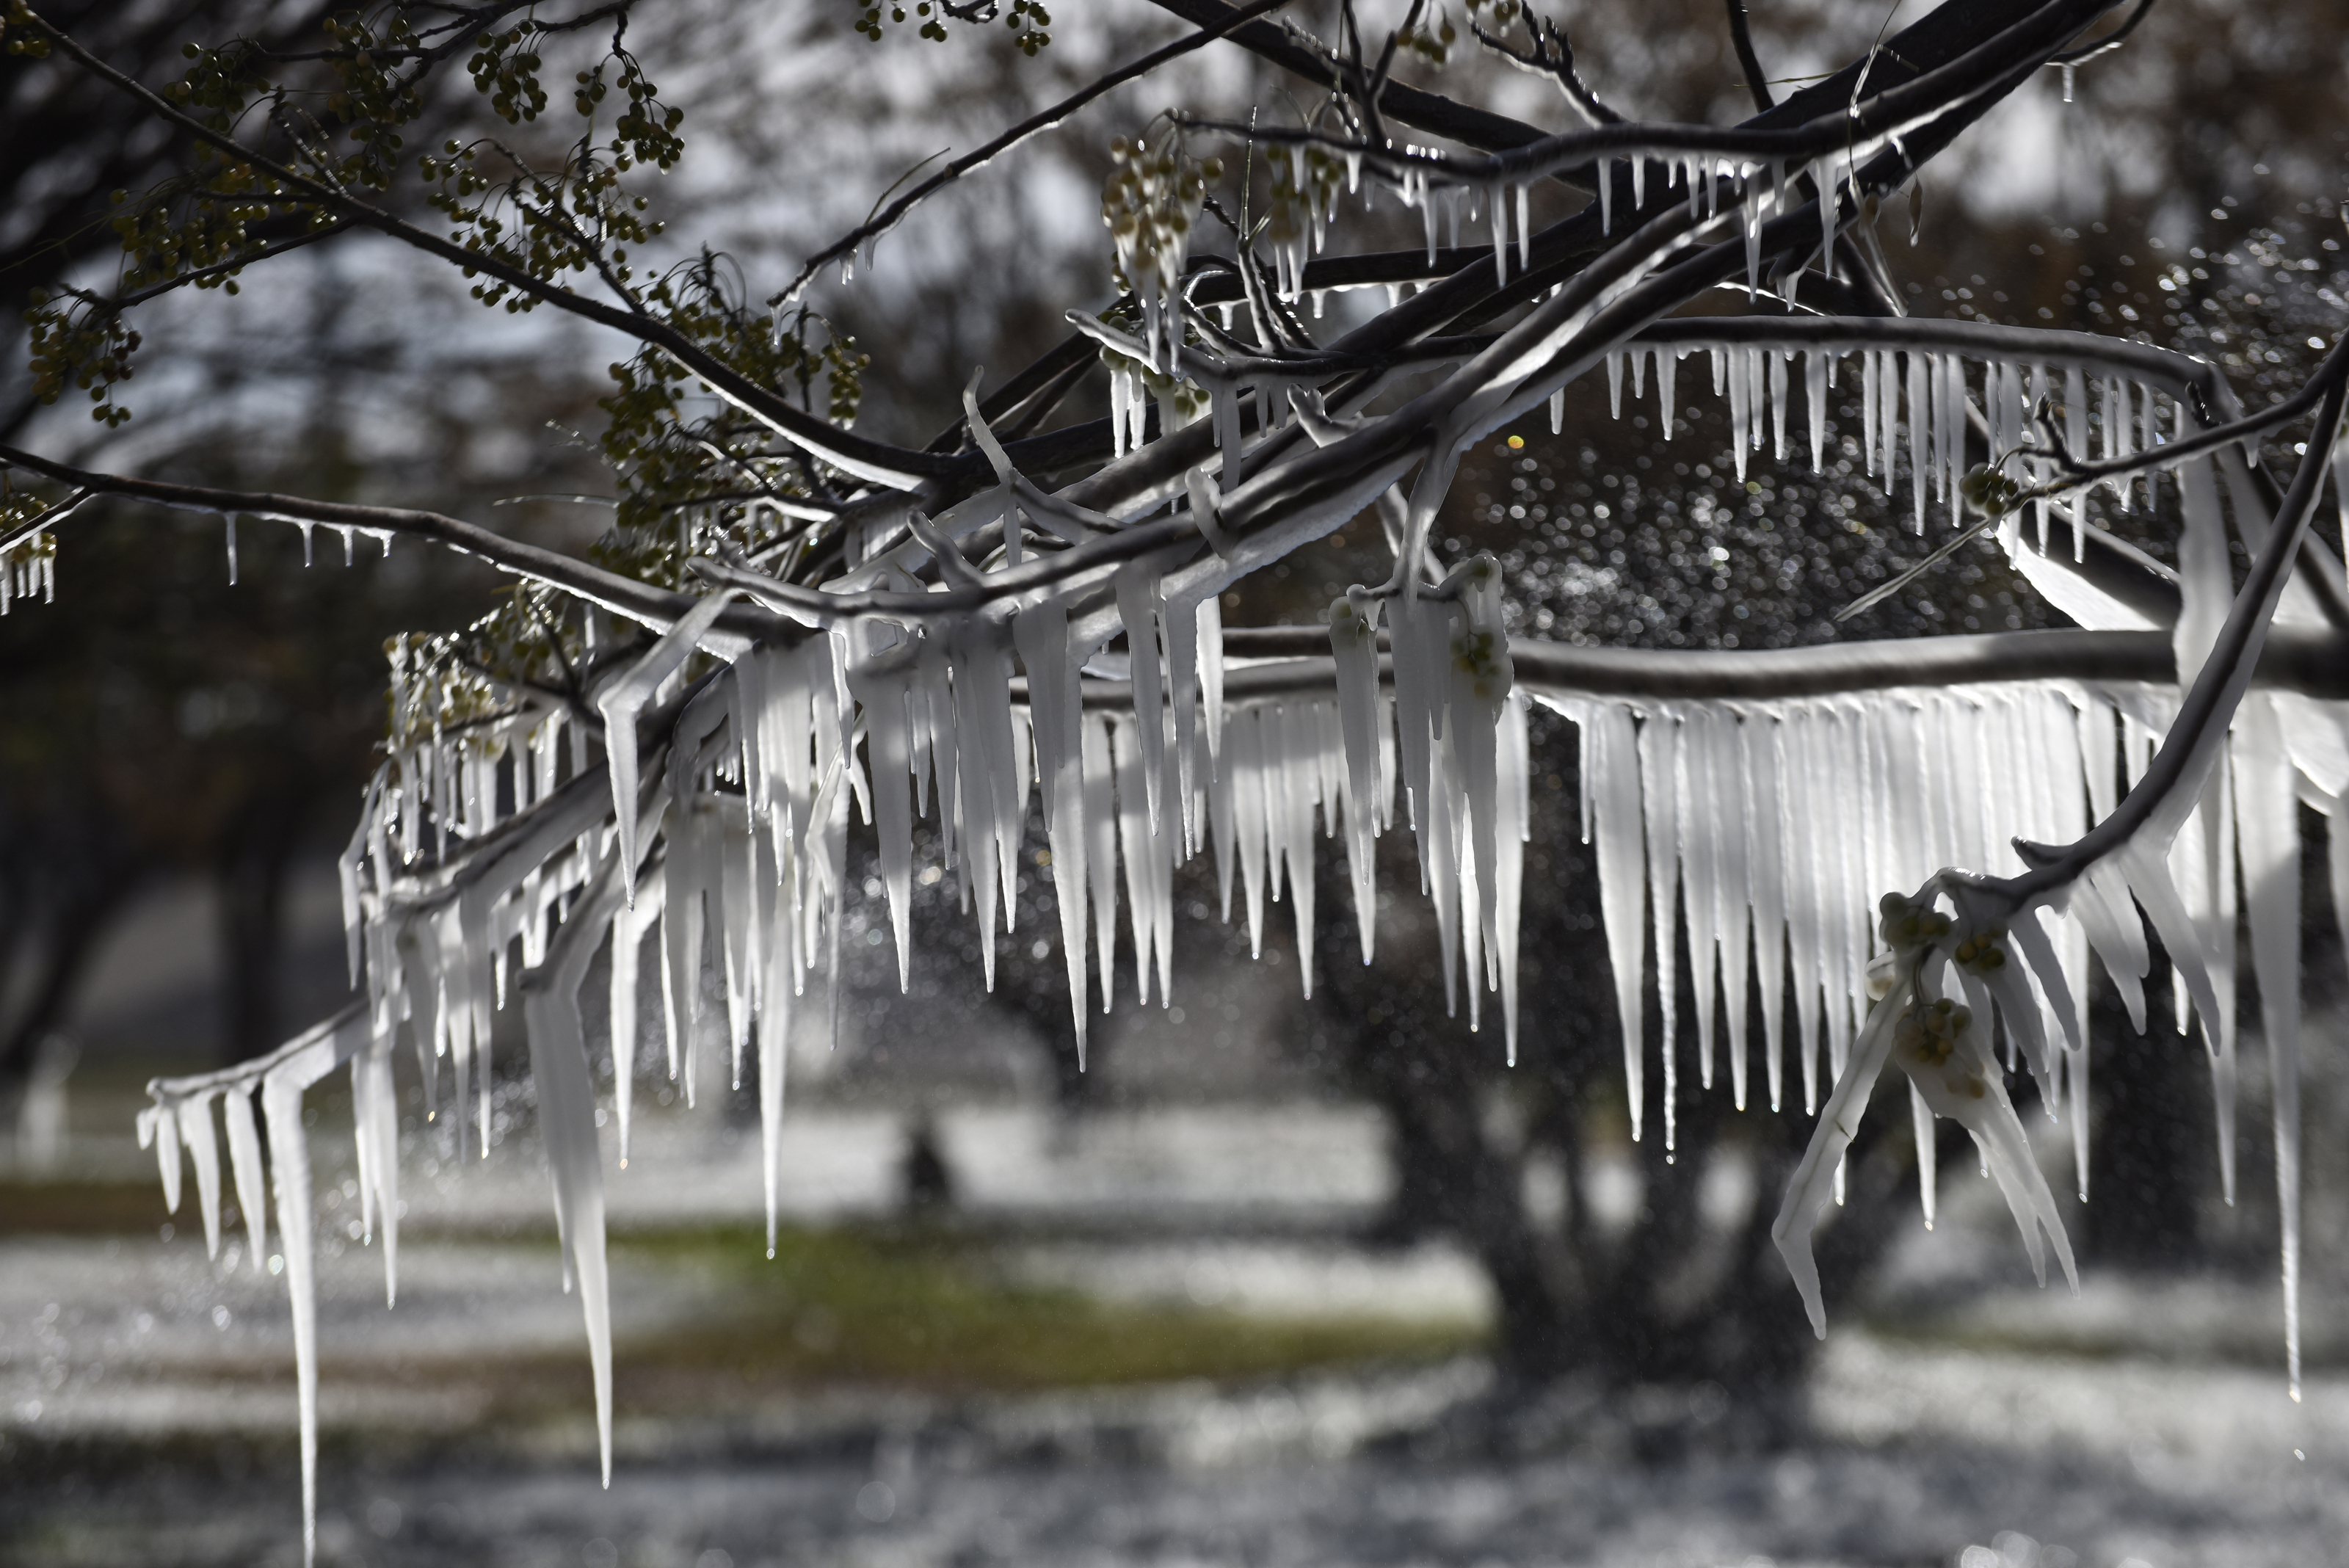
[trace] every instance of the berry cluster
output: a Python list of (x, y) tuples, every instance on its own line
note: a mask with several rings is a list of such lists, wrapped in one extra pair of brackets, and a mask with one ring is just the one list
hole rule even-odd
[(2001, 517), (2013, 509), (2024, 487), (2021, 482), (1988, 465), (1976, 465), (1961, 480), (1960, 488), (1962, 497), (1971, 509), (1992, 518)]
[(1889, 892), (1879, 901), (1880, 920), (1879, 930), (1882, 940), (1896, 952), (1912, 952), (1945, 937), (1952, 927), (1949, 919), (1932, 909), (1930, 902), (1911, 899), (1897, 892)]
[[(1944, 998), (1905, 1012), (1895, 1026), (1895, 1044), (1897, 1048), (1921, 1064), (1937, 1067), (1947, 1065), (1975, 1021), (1971, 1009)], [(1975, 1098), (1986, 1091), (1978, 1080), (1969, 1091)]]
[(1118, 285), (1123, 288), (1170, 295), (1178, 287), (1192, 230), (1199, 215), (1208, 182), (1221, 177), (1222, 166), (1218, 159), (1197, 160), (1189, 156), (1178, 130), (1168, 128), (1154, 141), (1150, 136), (1112, 140), (1112, 169), (1102, 187), (1102, 217), (1112, 236)]

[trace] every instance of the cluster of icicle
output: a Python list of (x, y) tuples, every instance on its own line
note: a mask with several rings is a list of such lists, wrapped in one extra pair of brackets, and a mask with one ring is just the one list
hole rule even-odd
[[(2182, 394), (2188, 366), (2160, 383), (2095, 372), (2103, 345), (2083, 337), (2078, 360), (2067, 365), (1833, 343), (1818, 346), (1690, 340), (1631, 346), (1606, 356), (1610, 413), (1620, 419), (1627, 380), (1634, 401), (1644, 396), (1651, 364), (1661, 433), (1671, 441), (1679, 400), (1681, 362), (1693, 353), (1706, 356), (1713, 394), (1728, 403), (1732, 460), (1743, 483), (1751, 456), (1766, 449), (1782, 463), (1806, 436), (1814, 470), (1823, 469), (1834, 442), (1840, 379), (1857, 373), (1861, 424), (1857, 440), (1866, 472), (1891, 489), (1897, 466), (1906, 460), (1915, 528), (1922, 533), (1931, 506), (1944, 507), (1952, 526), (1964, 524), (1969, 421), (1980, 416), (1991, 448), (2011, 476), (2036, 484), (2058, 476), (2055, 456), (2033, 428), (2033, 410), (2050, 409), (2065, 448), (2080, 461), (2132, 457), (2200, 428)], [(2075, 493), (2033, 501), (2038, 543), (2044, 552), (2051, 517), (2068, 520), (2079, 497)], [(2123, 506), (2151, 490), (2152, 474), (2106, 482)]]
[[(771, 1248), (779, 1178), (786, 1035), (811, 971), (837, 969), (851, 813), (874, 830), (903, 981), (908, 978), (915, 819), (929, 815), (993, 971), (992, 930), (1009, 927), (1031, 794), (1042, 810), (1080, 1045), (1095, 980), (1104, 1010), (1113, 989), (1121, 859), (1136, 996), (1170, 1002), (1175, 867), (1211, 846), (1227, 919), (1236, 889), (1259, 949), (1267, 902), (1288, 899), (1308, 995), (1314, 972), (1314, 838), (1344, 833), (1368, 961), (1375, 898), (1371, 843), (1407, 798), (1449, 956), (1466, 977), (1472, 1025), (1483, 990), (1498, 988), (1514, 1041), (1516, 906), (1527, 808), (1525, 716), (1497, 646), (1497, 567), (1482, 561), (1453, 592), (1395, 607), (1395, 636), (1425, 648), (1392, 698), (1381, 689), (1371, 632), (1349, 644), (1343, 692), (1226, 704), (1216, 600), (1170, 606), (1143, 574), (1123, 580), (1132, 705), (1089, 711), (1064, 614), (1050, 601), (1012, 619), (917, 635), (876, 624), (781, 648), (743, 649), (712, 629), (727, 596), (709, 597), (597, 694), (608, 736), (633, 735), (645, 711), (677, 707), (647, 780), (633, 746), (609, 747), (605, 771), (585, 768), (584, 732), (558, 711), (533, 710), (404, 747), (378, 772), (341, 869), (354, 966), (367, 1001), (273, 1055), (218, 1075), (157, 1082), (141, 1132), (156, 1143), (174, 1207), (183, 1148), (194, 1160), (209, 1244), (218, 1247), (217, 1106), (258, 1259), (262, 1160), (250, 1107), (257, 1088), (268, 1128), (295, 1323), (306, 1501), (315, 1495), (316, 1308), (302, 1091), (346, 1062), (352, 1070), (367, 1236), (382, 1227), (388, 1300), (396, 1268), (397, 1137), (390, 1052), (405, 1025), (433, 1110), (443, 1061), (451, 1064), (454, 1145), (477, 1108), (476, 1148), (488, 1152), (491, 1017), (519, 989), (562, 1240), (564, 1282), (583, 1296), (608, 1479), (610, 1353), (595, 1101), (578, 992), (591, 960), (609, 940), (614, 1125), (621, 1164), (628, 1153), (642, 941), (657, 933), (666, 1070), (693, 1094), (702, 1029), (701, 954), (709, 942), (735, 1082), (755, 1050)], [(691, 681), (696, 650), (731, 659), (710, 677)], [(1014, 702), (1015, 654), (1028, 686)]]
[[(2080, 837), (2142, 774), (2177, 707), (2173, 687), (1999, 683), (1779, 701), (1557, 701), (1581, 728), (1584, 830), (1594, 845), (1636, 1130), (1647, 1069), (1640, 1023), (1651, 1008), (1660, 1018), (1667, 1141), (1683, 1054), (1711, 1089), (1724, 1046), (1730, 1094), (1746, 1106), (1755, 1045), (1766, 1099), (1777, 1110), (1793, 1076), (1807, 1116), (1839, 1079), (1870, 1010), (1869, 967), (1884, 950), (1874, 909), (1878, 890), (1917, 887), (1945, 865), (2010, 876), (2026, 869), (2011, 839), (2062, 844)], [(2172, 948), (2201, 953), (2217, 1006), (2189, 1000), (2186, 968), (2174, 971), (2176, 1021), (2200, 1016), (2210, 1050), (2226, 1191), (2233, 1196), (2237, 875), (2246, 895), (2274, 1094), (2292, 1378), (2297, 1386), (2300, 847), (2296, 803), (2309, 802), (2339, 825), (2330, 836), (2335, 900), (2349, 911), (2349, 706), (2279, 692), (2252, 692), (2238, 715), (2225, 766), (2165, 857), (2191, 939)], [(2033, 911), (2060, 981), (2031, 987), (2032, 1018), (2009, 1022), (2007, 1065), (2029, 1067), (2049, 1116), (2069, 1118), (2081, 1198), (2087, 1195), (2086, 957), (2092, 940), (2141, 1032), (2149, 953), (2131, 896), (2152, 909), (2159, 894), (2133, 881), (2093, 876), (2073, 894), (2067, 918)], [(1643, 982), (1643, 951), (1673, 954), (1684, 940), (1695, 984), (1695, 1012), (1680, 1020), (1672, 990)], [(1935, 1208), (1931, 1113), (1913, 1085), (1922, 1207), (1929, 1226)], [(1762, 1039), (1749, 1039), (1749, 1006), (1759, 1012)], [(2027, 1239), (2040, 1219), (2017, 1209)], [(2038, 1179), (2016, 1169), (2013, 1194)], [(2001, 1157), (1985, 1137), (1986, 1169)]]
[(14, 599), (40, 596), (45, 603), (53, 602), (55, 591), (55, 548), (53, 537), (45, 531), (34, 533), (7, 551), (0, 552), (0, 615), (6, 615)]
[[(1838, 192), (1837, 180), (1850, 187), (1858, 161), (1844, 152), (1814, 161), (1791, 171), (1782, 161), (1759, 163), (1739, 158), (1675, 151), (1665, 157), (1625, 157), (1634, 211), (1643, 207), (1651, 167), (1671, 187), (1686, 190), (1689, 217), (1712, 222), (1733, 202), (1746, 248), (1749, 295), (1761, 288), (1761, 235), (1764, 223), (1806, 206), (1816, 192)], [(1541, 174), (1520, 170), (1516, 176), (1470, 184), (1444, 169), (1446, 159), (1425, 149), (1404, 145), (1386, 171), (1402, 204), (1422, 213), (1428, 263), (1435, 262), (1440, 230), (1448, 247), (1458, 248), (1464, 222), (1489, 223), (1498, 278), (1506, 283), (1513, 236), (1520, 273), (1530, 268), (1533, 231), (1530, 213), (1532, 188)], [(1596, 158), (1596, 186), (1602, 234), (1612, 234), (1615, 155)], [(1346, 155), (1350, 191), (1359, 181), (1361, 154)], [(1800, 266), (1786, 280), (1790, 306), (1799, 285)], [(1794, 178), (1806, 173), (1812, 183), (1806, 192)], [(1823, 245), (1818, 263), (1824, 271), (1826, 250)]]
[[(608, 736), (636, 738), (645, 714), (662, 714), (661, 733), (606, 747), (601, 773), (568, 717), (543, 708), (430, 733), (379, 772), (344, 864), (346, 912), (366, 1002), (264, 1060), (220, 1075), (159, 1082), (147, 1120), (174, 1199), (184, 1148), (216, 1243), (219, 1106), (244, 1214), (259, 1227), (262, 1157), (250, 1096), (261, 1096), (296, 1324), (307, 1498), (315, 1477), (315, 1314), (302, 1091), (339, 1064), (352, 1069), (367, 1228), (383, 1225), (388, 1293), (398, 1200), (390, 1050), (407, 1028), (431, 1101), (448, 1059), (460, 1108), (486, 1107), (491, 1015), (519, 990), (569, 1283), (581, 1288), (608, 1468), (609, 1349), (595, 1096), (577, 992), (593, 958), (609, 941), (616, 1137), (625, 1163), (635, 1073), (641, 942), (657, 934), (666, 1070), (695, 1086), (705, 939), (714, 953), (734, 1075), (755, 1051), (772, 1227), (786, 1030), (811, 971), (837, 965), (852, 815), (871, 826), (905, 980), (916, 819), (929, 816), (972, 919), (1009, 926), (1030, 797), (1041, 809), (1077, 1033), (1112, 991), (1121, 860), (1137, 995), (1169, 1001), (1174, 867), (1212, 851), (1228, 915), (1235, 888), (1259, 945), (1266, 902), (1289, 898), (1308, 992), (1314, 975), (1312, 839), (1341, 835), (1369, 959), (1374, 837), (1406, 813), (1443, 930), (1448, 987), (1466, 978), (1470, 1022), (1495, 991), (1514, 1049), (1517, 907), (1526, 815), (1524, 708), (1500, 626), (1498, 567), (1480, 557), (1443, 582), (1350, 596), (1331, 610), (1337, 691), (1229, 703), (1216, 596), (1133, 564), (1114, 582), (1128, 650), (1121, 666), (1050, 597), (988, 615), (842, 621), (793, 645), (751, 648), (717, 626), (729, 595), (709, 597), (595, 694)], [(2169, 722), (2170, 691), (2022, 684), (1778, 701), (1640, 701), (1542, 692), (1582, 726), (1585, 830), (1595, 838), (1636, 1116), (1641, 1103), (1642, 943), (1688, 940), (1704, 1002), (1692, 1021), (1700, 1077), (1713, 1080), (1717, 1022), (1741, 1105), (1749, 1079), (1746, 999), (1761, 1001), (1764, 1078), (1774, 1106), (1786, 1080), (1784, 985), (1792, 978), (1795, 1067), (1806, 1110), (1853, 1059), (1882, 946), (1872, 896), (1951, 865), (2014, 870), (2009, 835), (2065, 842), (2102, 815)], [(2008, 1033), (2054, 1112), (2068, 1106), (2085, 1172), (2081, 1016), (2086, 946), (2098, 950), (2140, 1018), (2147, 950), (2132, 898), (2156, 920), (2210, 1041), (2232, 1191), (2234, 856), (2251, 895), (2254, 959), (2262, 974), (2294, 973), (2294, 794), (2337, 813), (2349, 778), (2339, 710), (2254, 693), (2209, 795), (2150, 864), (2108, 864), (2015, 940), (2043, 947)], [(1786, 322), (1766, 341), (1666, 322), (1608, 362), (1616, 401), (1654, 374), (1669, 431), (1679, 357), (1707, 351), (1740, 452), (1793, 441), (1797, 378), (1818, 462), (1838, 358), (1858, 355), (1867, 465), (1955, 503), (1962, 425), (1978, 417), (2026, 475), (2047, 462), (2026, 440), (2026, 412), (2062, 381), (2067, 443), (2124, 454), (2188, 431), (2190, 363), (2033, 334), (2044, 362), (2016, 363), (1970, 323), (1911, 324), (1942, 347), (1889, 351), (1824, 322)], [(2253, 546), (2263, 513), (2233, 450), (2183, 463), (2181, 674), (2199, 669), (2231, 595), (2218, 493), (2224, 480)], [(2262, 986), (2274, 1070), (2288, 1288), (2297, 1278), (2297, 990)], [(2033, 1247), (2063, 1232), (2001, 1093), (1971, 1127)], [(2035, 581), (2084, 584), (2008, 523), (1999, 537)], [(1053, 529), (1058, 504), (1009, 474), (995, 501)], [(1225, 453), (1239, 452), (1235, 386), (1215, 385)], [(1663, 1073), (1677, 1075), (1680, 1030), (1665, 994)], [(2064, 607), (2093, 625), (2101, 601), (2085, 587)]]
[[(1782, 963), (1793, 977), (1805, 1113), (1838, 1080), (1872, 1006), (1868, 967), (1884, 953), (1871, 894), (1917, 887), (1938, 867), (2008, 876), (2026, 869), (2012, 840), (2068, 844), (2114, 806), (2116, 742), (2127, 785), (2142, 774), (2235, 597), (2221, 490), (2253, 555), (2273, 524), (2237, 445), (2169, 464), (2180, 503), (2178, 687), (2090, 689), (2069, 683), (1889, 691), (1784, 702), (1562, 702), (1583, 727), (1586, 831), (1595, 835), (1636, 1123), (1640, 1114), (1640, 951), (1649, 935), (1662, 953), (1684, 932), (1701, 1000), (1693, 1023), (1700, 1075), (1712, 1085), (1717, 982), (1737, 1104), (1746, 1101), (1748, 969), (1764, 1024), (1764, 1065), (1773, 1108), (1782, 1101)], [(2064, 917), (2037, 909), (2058, 982), (2032, 990), (2036, 1019), (2008, 1019), (2007, 1043), (2049, 1042), (2027, 1059), (2052, 1117), (2068, 1105), (2081, 1197), (2086, 1199), (2085, 955), (2093, 945), (2141, 1032), (2148, 958), (2140, 906), (2173, 957), (2174, 1020), (2199, 1019), (2213, 1075), (2223, 1187), (2235, 1191), (2237, 886), (2247, 898), (2273, 1093), (2288, 1374), (2295, 1399), (2300, 1386), (2299, 846), (2296, 799), (2328, 815), (2336, 898), (2349, 907), (2349, 707), (2279, 691), (2247, 694), (2210, 782), (2157, 855), (2133, 850), (2101, 863), (2073, 890)], [(2239, 417), (2231, 390), (2197, 361), (2139, 347), (2119, 363), (2110, 345), (2082, 336), (2076, 356), (2019, 362), (1986, 352), (2001, 333), (1962, 323), (1926, 323), (1949, 351), (1897, 350), (1839, 340), (1833, 321), (1783, 326), (1778, 341), (1721, 341), (1673, 322), (1607, 358), (1611, 412), (1653, 372), (1665, 437), (1671, 435), (1678, 360), (1703, 351), (1729, 412), (1736, 473), (1766, 443), (1783, 462), (1802, 430), (1817, 469), (1834, 440), (1833, 390), (1842, 359), (1858, 359), (1863, 462), (1889, 489), (1904, 457), (1920, 531), (1930, 498), (1961, 522), (1967, 427), (1982, 429), (2009, 473), (2038, 484), (2059, 472), (2033, 415), (2043, 408), (2075, 460), (2128, 459), (2202, 430), (2189, 389), (2224, 418)], [(2085, 520), (2078, 488), (2033, 502), (2035, 542), (2014, 513), (1994, 533), (2011, 560), (2053, 603), (2090, 629), (2152, 628), (2048, 552), (2051, 518), (2070, 525), (2074, 560), (2084, 550)], [(2003, 1183), (2035, 1262), (2043, 1226), (2069, 1260), (2054, 1209), (2031, 1191), (2036, 1173), (2011, 1168)], [(1932, 1152), (1926, 1090), (1912, 1082), (1925, 1217), (1932, 1217)], [(2274, 616), (2282, 626), (2326, 624), (2305, 585), (2288, 580)], [(2153, 504), (2154, 475), (2105, 482), (2122, 505)], [(1670, 1118), (1676, 1007), (1659, 991)], [(1990, 1170), (2002, 1137), (1975, 1129)], [(2060, 350), (2067, 335), (2036, 333), (2034, 348)], [(2349, 442), (2334, 454), (2336, 479), (2349, 477)]]

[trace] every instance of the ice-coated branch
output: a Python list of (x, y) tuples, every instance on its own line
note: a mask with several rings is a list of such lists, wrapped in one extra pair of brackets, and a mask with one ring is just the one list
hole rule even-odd
[[(251, 515), (295, 523), (320, 524), (386, 536), (396, 535), (426, 539), (478, 557), (516, 576), (543, 583), (657, 628), (665, 629), (699, 601), (694, 597), (663, 590), (564, 555), (512, 539), (459, 519), (426, 510), (324, 501), (285, 493), (229, 490), (92, 472), (6, 445), (0, 445), (0, 467), (21, 468), (94, 494), (116, 495), (173, 509), (224, 516)], [(733, 624), (746, 634), (771, 634), (777, 628), (770, 618), (737, 610)]]
[(1998, 87), (2024, 60), (2036, 66), (2110, 7), (2113, 0), (2056, 0), (1990, 36), (1952, 60), (1845, 106), (1826, 109), (1793, 128), (1750, 124), (1733, 128), (1629, 121), (1565, 132), (1482, 156), (1459, 157), (1431, 151), (1375, 147), (1316, 130), (1200, 119), (1189, 123), (1263, 142), (1324, 146), (1401, 182), (1441, 179), (1478, 186), (1539, 177), (1611, 157), (1673, 164), (1691, 159), (1753, 163), (1802, 164), (1833, 157), (1853, 162), (1927, 127), (1933, 119)]
[[(1519, 685), (1538, 695), (1716, 701), (1824, 697), (1905, 687), (1924, 688), (2029, 681), (2172, 684), (2178, 680), (2173, 639), (2167, 632), (2059, 629), (1943, 636), (1893, 641), (1859, 641), (1778, 649), (1691, 650), (1575, 647), (1537, 639), (1513, 638), (1508, 645)], [(1322, 627), (1229, 628), (1223, 636), (1226, 657), (1252, 660), (1226, 674), (1227, 693), (1251, 700), (1333, 688), (1337, 677), (1325, 657), (1329, 638)], [(2256, 684), (2331, 701), (2349, 700), (2349, 635), (2324, 629), (2285, 628), (2271, 630), (2254, 670)], [(1113, 703), (1118, 682), (1087, 681), (1087, 702)]]
[[(2236, 710), (2256, 674), (2280, 597), (2315, 507), (2340, 431), (2345, 392), (2337, 377), (2320, 404), (2315, 430), (2270, 534), (2237, 596), (2220, 634), (2153, 763), (2112, 815), (2079, 841), (2061, 848), (2019, 844), (2033, 869), (1998, 891), (2019, 909), (2058, 894), (2098, 862), (2148, 836), (2154, 854), (2165, 854), (2219, 756)], [(2332, 359), (2349, 364), (2349, 355), (2337, 348)]]

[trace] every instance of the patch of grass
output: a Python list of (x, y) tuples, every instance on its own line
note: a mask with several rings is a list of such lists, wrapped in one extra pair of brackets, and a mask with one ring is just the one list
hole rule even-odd
[(741, 1393), (845, 1384), (897, 1386), (949, 1393), (1133, 1385), (1189, 1379), (1247, 1380), (1353, 1363), (1434, 1360), (1477, 1347), (1482, 1337), (1469, 1325), (1350, 1316), (1270, 1320), (1171, 1305), (1102, 1303), (1073, 1291), (1009, 1282), (990, 1268), (983, 1241), (916, 1230), (798, 1230), (779, 1235), (775, 1260), (763, 1257), (763, 1237), (738, 1230), (640, 1234), (616, 1239), (616, 1249), (709, 1277), (720, 1316), (687, 1333), (618, 1347), (620, 1382), (713, 1379)]

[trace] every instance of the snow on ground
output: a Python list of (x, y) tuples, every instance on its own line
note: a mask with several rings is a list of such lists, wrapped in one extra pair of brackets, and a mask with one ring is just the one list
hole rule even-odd
[[(2239, 1568), (2335, 1561), (2349, 1516), (2349, 1382), (2338, 1303), (2311, 1301), (2319, 1366), (2298, 1406), (2282, 1393), (2271, 1286), (2087, 1277), (2085, 1293), (1952, 1287), (1931, 1316), (1864, 1324), (1857, 1303), (1840, 1303), (1813, 1393), (1816, 1441), (1790, 1452), (1708, 1445), (1704, 1390), (1562, 1407), (1540, 1453), (1502, 1461), (1453, 1439), (1491, 1386), (1479, 1360), (1220, 1388), (1204, 1384), (979, 1397), (832, 1389), (730, 1408), (620, 1410), (613, 1487), (596, 1486), (593, 1429), (574, 1402), (500, 1427), (492, 1393), (448, 1369), (505, 1363), (585, 1374), (577, 1303), (561, 1293), (542, 1165), (528, 1137), (460, 1168), (407, 1162), (399, 1305), (385, 1311), (379, 1254), (350, 1238), (347, 1139), (320, 1137), (323, 1379), (322, 1562), (730, 1568), (768, 1564), (1295, 1564), (1921, 1565), (1958, 1568)], [(218, 1265), (205, 1261), (191, 1197), (168, 1243), (144, 1237), (0, 1237), (0, 1563), (228, 1565), (300, 1560), (288, 1332), (280, 1280), (252, 1266), (236, 1227)], [(998, 1258), (1009, 1277), (1120, 1301), (1197, 1305), (1268, 1319), (1329, 1314), (1474, 1324), (1491, 1312), (1483, 1280), (1456, 1251), (1367, 1251), (1343, 1239), (1386, 1190), (1376, 1123), (1342, 1106), (1158, 1110), (1059, 1122), (1036, 1109), (978, 1106), (936, 1115), (966, 1212), (1008, 1235)], [(756, 1125), (710, 1130), (670, 1111), (640, 1123), (636, 1160), (613, 1179), (615, 1225), (626, 1235), (757, 1218)], [(793, 1118), (784, 1208), (800, 1220), (878, 1216), (895, 1202), (907, 1121), (901, 1112), (833, 1106)], [(733, 1276), (626, 1244), (615, 1251), (614, 1306), (621, 1350), (696, 1332)], [(1959, 1201), (1904, 1269), (1916, 1280), (1953, 1280), (1971, 1251)]]

